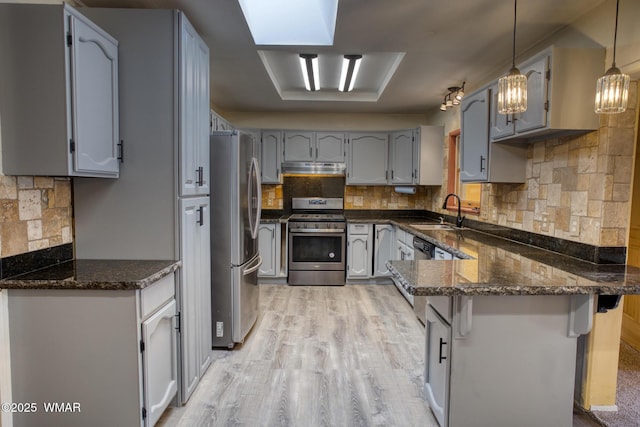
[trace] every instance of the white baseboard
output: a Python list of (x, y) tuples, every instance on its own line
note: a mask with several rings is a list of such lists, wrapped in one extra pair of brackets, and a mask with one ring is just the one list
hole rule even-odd
[(590, 408), (591, 411), (612, 412), (618, 412), (618, 408), (617, 405), (592, 405)]

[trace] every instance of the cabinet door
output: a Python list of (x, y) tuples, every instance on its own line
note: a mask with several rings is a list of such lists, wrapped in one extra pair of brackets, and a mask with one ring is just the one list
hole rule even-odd
[(390, 159), (390, 184), (413, 184), (414, 160), (414, 142), (412, 129), (405, 131), (395, 132), (390, 135), (389, 147)]
[(386, 262), (395, 258), (394, 256), (395, 250), (393, 231), (393, 225), (385, 225), (379, 224), (375, 226), (375, 242), (374, 265), (374, 277), (389, 276), (390, 272), (386, 266)]
[(144, 351), (142, 352), (144, 392), (144, 407), (148, 413), (144, 425), (154, 426), (177, 392), (177, 357), (176, 334), (174, 323), (176, 311), (176, 303), (173, 299), (151, 317), (142, 323), (141, 337), (144, 343)]
[(259, 275), (267, 277), (275, 277), (277, 272), (276, 265), (276, 261), (279, 257), (276, 253), (276, 224), (260, 224), (258, 235), (259, 245), (259, 252), (262, 259), (262, 264), (259, 270)]
[(181, 211), (180, 238), (180, 258), (182, 262), (180, 274), (181, 353), (182, 357), (182, 398), (185, 403), (196, 386), (203, 371), (210, 361), (211, 347), (211, 320), (209, 236), (209, 198), (182, 199), (180, 205)]
[(349, 135), (348, 144), (348, 150), (349, 154), (348, 159), (346, 183), (349, 185), (366, 184), (375, 185), (387, 185), (388, 148), (388, 134), (384, 133), (374, 133), (370, 134), (358, 133), (354, 133)]
[(283, 149), (284, 153), (284, 161), (313, 161), (314, 136), (313, 132), (301, 132), (289, 131), (284, 133), (284, 145)]
[(261, 164), (262, 184), (276, 184), (280, 183), (281, 174), (280, 176), (281, 158), (280, 152), (281, 142), (281, 133), (278, 131), (263, 131), (261, 138)]
[(488, 168), (489, 136), (489, 112), (490, 92), (488, 88), (464, 98), (461, 104), (461, 111), (462, 115), (461, 120), (461, 166), (460, 177), (462, 181), (486, 181), (488, 177)]
[(70, 70), (72, 122), (72, 143), (71, 153), (73, 160), (73, 171), (82, 174), (113, 175), (117, 176), (119, 171), (118, 150), (119, 129), (118, 118), (118, 47), (95, 30), (92, 26), (75, 16), (69, 16), (72, 39), (70, 60), (71, 64)]
[(180, 120), (179, 124), (180, 132), (180, 192), (182, 196), (205, 194), (209, 193), (208, 182), (208, 148), (209, 99), (208, 88), (208, 49), (184, 15), (180, 14), (180, 97)]
[(344, 146), (345, 140), (345, 134), (341, 133), (317, 132), (316, 135), (316, 140), (315, 161), (329, 163), (343, 163), (345, 159), (345, 150)]
[(498, 88), (497, 83), (491, 86), (491, 112), (490, 135), (491, 140), (495, 140), (514, 135), (515, 131), (515, 125), (514, 114), (500, 114), (498, 111)]
[(521, 73), (527, 76), (527, 110), (517, 116), (515, 127), (517, 133), (545, 127), (547, 126), (548, 93), (548, 85), (547, 74), (549, 57), (545, 55), (541, 58), (536, 59), (532, 62), (522, 66)]
[(447, 426), (448, 418), (448, 407), (451, 354), (450, 350), (451, 336), (451, 329), (435, 312), (431, 306), (427, 306), (426, 321), (425, 327), (426, 337), (426, 356), (425, 373), (424, 377), (425, 381), (425, 390), (429, 404), (440, 426)]
[(348, 266), (347, 276), (350, 278), (366, 278), (370, 277), (369, 246), (369, 235), (350, 235), (348, 239), (348, 250), (347, 254)]

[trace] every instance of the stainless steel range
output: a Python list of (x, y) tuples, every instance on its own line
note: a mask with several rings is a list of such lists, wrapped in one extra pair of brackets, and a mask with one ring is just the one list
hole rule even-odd
[(289, 229), (288, 284), (293, 285), (345, 285), (345, 254), (346, 224), (343, 212), (343, 198), (320, 198), (292, 198), (292, 214), (288, 223)]

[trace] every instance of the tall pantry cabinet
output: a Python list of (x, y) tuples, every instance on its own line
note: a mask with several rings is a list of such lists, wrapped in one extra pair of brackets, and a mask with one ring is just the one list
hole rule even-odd
[(182, 261), (177, 285), (180, 382), (179, 401), (186, 402), (211, 360), (209, 185), (209, 50), (182, 12), (172, 10), (104, 9), (84, 8), (79, 10), (119, 40), (120, 135), (126, 147), (119, 180), (74, 179), (74, 192), (76, 259), (173, 259)]

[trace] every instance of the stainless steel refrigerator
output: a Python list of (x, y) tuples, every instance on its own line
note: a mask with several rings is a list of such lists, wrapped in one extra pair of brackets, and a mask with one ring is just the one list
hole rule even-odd
[(258, 284), (258, 270), (262, 262), (258, 249), (258, 232), (261, 210), (261, 186), (256, 139), (252, 133), (234, 130), (213, 132), (210, 138), (211, 230), (211, 267), (212, 331), (213, 347), (233, 348), (236, 343), (242, 343), (257, 319), (259, 299)]

